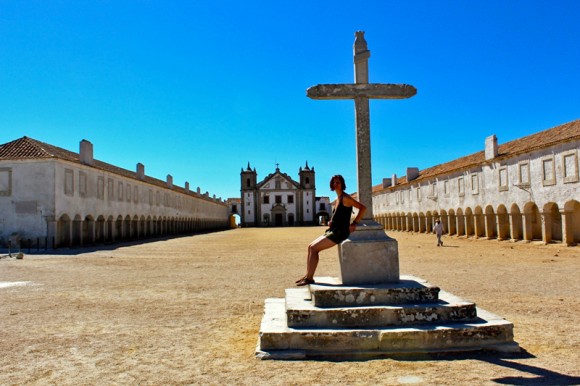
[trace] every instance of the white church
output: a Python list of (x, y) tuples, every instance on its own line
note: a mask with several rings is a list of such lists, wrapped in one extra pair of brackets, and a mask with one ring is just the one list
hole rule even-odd
[(256, 170), (251, 168), (249, 162), (246, 169), (241, 169), (241, 225), (247, 227), (295, 226), (302, 225), (316, 225), (327, 221), (331, 213), (330, 200), (326, 197), (316, 197), (315, 174), (314, 167), (310, 168), (307, 161), (305, 167), (299, 167), (299, 180), (295, 181), (285, 173), (281, 172), (278, 165), (274, 172), (265, 177), (262, 181), (258, 182)]

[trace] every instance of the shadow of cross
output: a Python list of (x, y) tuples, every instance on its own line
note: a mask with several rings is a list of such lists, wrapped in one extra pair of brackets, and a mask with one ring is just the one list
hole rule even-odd
[(328, 100), (333, 99), (354, 99), (355, 103), (356, 137), (357, 169), (357, 188), (358, 200), (367, 207), (362, 224), (367, 225), (374, 224), (372, 204), (371, 150), (370, 145), (370, 128), (369, 99), (405, 99), (414, 96), (417, 91), (414, 86), (403, 84), (388, 84), (368, 83), (368, 59), (370, 55), (362, 30), (355, 33), (354, 52), (355, 84), (320, 84), (307, 89), (307, 96), (312, 99)]

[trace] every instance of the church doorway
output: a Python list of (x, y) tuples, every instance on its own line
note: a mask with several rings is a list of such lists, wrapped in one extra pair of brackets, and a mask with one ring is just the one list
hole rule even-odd
[(279, 213), (276, 213), (275, 216), (275, 226), (283, 226), (283, 214)]

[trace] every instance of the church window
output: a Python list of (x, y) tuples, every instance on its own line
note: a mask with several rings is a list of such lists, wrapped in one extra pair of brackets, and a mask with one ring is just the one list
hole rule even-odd
[(275, 199), (276, 204), (281, 204), (282, 202), (282, 197), (281, 195), (277, 195), (276, 194)]
[(309, 177), (305, 177), (305, 182), (306, 184), (310, 184), (310, 182)]
[(266, 194), (263, 198), (263, 203), (265, 204), (269, 204), (270, 202), (268, 194), (267, 196)]
[(275, 189), (281, 189), (281, 181), (278, 179), (276, 179), (275, 182)]
[(246, 186), (249, 187), (251, 186), (251, 182), (249, 178), (247, 178), (246, 182)]
[(319, 208), (320, 211), (325, 210), (325, 205), (324, 203), (320, 203)]
[(232, 212), (237, 212), (237, 206), (238, 205), (234, 204), (232, 206)]
[(289, 204), (293, 204), (294, 202), (294, 196), (292, 195), (288, 195), (287, 200), (287, 201)]

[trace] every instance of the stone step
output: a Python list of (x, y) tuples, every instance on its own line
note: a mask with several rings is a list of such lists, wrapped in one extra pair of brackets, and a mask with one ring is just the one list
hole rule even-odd
[(265, 313), (261, 324), (256, 355), (262, 359), (295, 359), (336, 357), (343, 359), (363, 358), (463, 351), (487, 350), (507, 352), (518, 352), (520, 347), (513, 340), (513, 324), (480, 308), (476, 309), (479, 316), (475, 321), (467, 323), (454, 323), (419, 325), (408, 327), (398, 327), (355, 329), (334, 329), (324, 328), (296, 329), (288, 326), (286, 314), (285, 298), (270, 298), (265, 301)]
[(318, 307), (328, 308), (362, 306), (392, 305), (397, 304), (432, 302), (437, 301), (440, 289), (424, 280), (410, 275), (402, 275), (399, 282), (395, 283), (358, 286), (343, 286), (339, 278), (331, 277), (315, 277), (316, 284), (310, 285), (310, 291), (314, 305)]
[(346, 328), (357, 328), (380, 327), (436, 323), (459, 322), (469, 322), (477, 317), (475, 304), (467, 301), (443, 291), (440, 292), (440, 299), (435, 302), (427, 303), (402, 304), (383, 306), (345, 307), (333, 308), (324, 308), (316, 307), (310, 299), (310, 294), (308, 288), (286, 289), (286, 305), (287, 323), (289, 327), (298, 328), (329, 328), (333, 329)]

